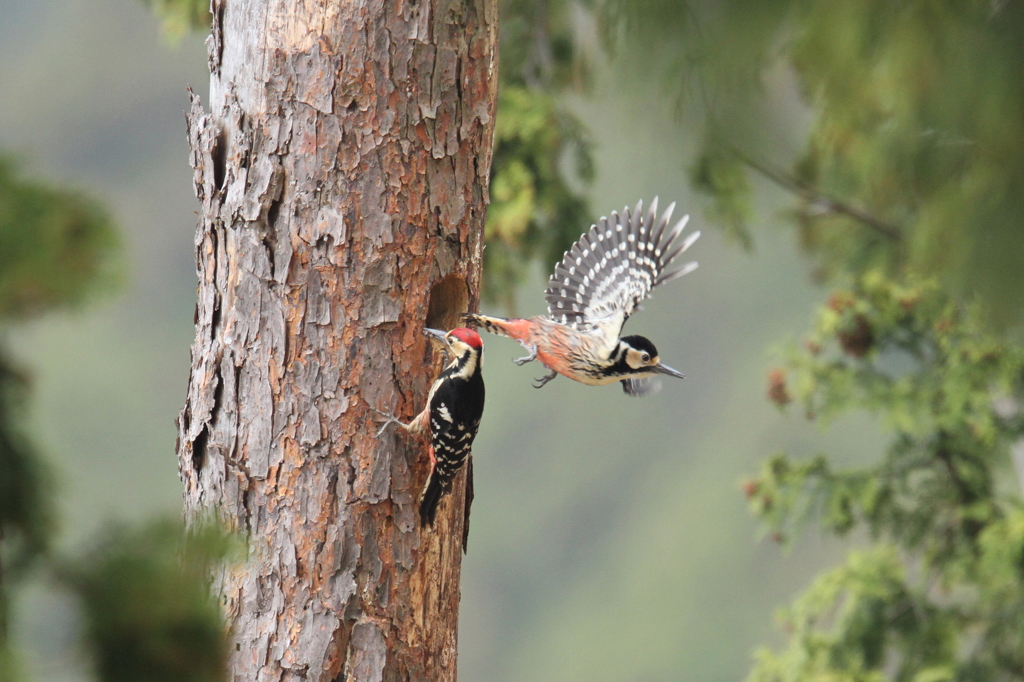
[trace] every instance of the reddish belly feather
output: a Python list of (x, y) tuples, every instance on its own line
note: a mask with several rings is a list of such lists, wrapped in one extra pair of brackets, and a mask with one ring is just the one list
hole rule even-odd
[(577, 351), (566, 330), (562, 329), (546, 318), (533, 318), (531, 319), (514, 319), (506, 321), (502, 326), (509, 337), (523, 343), (537, 346), (537, 359), (548, 368), (574, 380), (584, 383), (593, 383), (585, 380), (570, 366), (569, 359)]

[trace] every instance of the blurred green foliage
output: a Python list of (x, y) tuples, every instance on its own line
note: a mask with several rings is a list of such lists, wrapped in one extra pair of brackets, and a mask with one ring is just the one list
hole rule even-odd
[(119, 244), (117, 234), (104, 210), (96, 203), (80, 194), (50, 187), (41, 182), (23, 179), (12, 160), (0, 156), (0, 324), (37, 315), (56, 308), (77, 306), (98, 290), (109, 289), (116, 279)]
[(53, 528), (53, 517), (48, 472), (24, 433), (25, 379), (9, 365), (6, 357), (0, 353), (0, 680), (18, 680), (17, 660), (8, 645), (10, 609), (8, 597), (9, 583), (24, 573), (48, 548)]
[[(608, 41), (655, 73), (670, 77), (674, 94), (704, 126), (704, 153), (694, 165), (695, 184), (714, 199), (709, 215), (733, 232), (747, 221), (749, 171), (756, 171), (797, 194), (797, 222), (803, 244), (818, 262), (819, 274), (842, 279), (879, 265), (891, 276), (934, 277), (953, 296), (979, 295), (991, 319), (1003, 327), (1024, 321), (1024, 293), (1019, 274), (1024, 252), (1018, 221), (1024, 207), (1024, 82), (1019, 65), (1024, 61), (1024, 9), (1019, 4), (972, 0), (952, 2), (870, 0), (865, 2), (814, 0), (769, 3), (752, 0), (686, 3), (663, 0), (643, 3), (609, 0), (595, 2)], [(788, 75), (793, 77), (812, 120), (802, 151), (786, 147), (795, 114), (788, 98), (777, 97)], [(748, 169), (746, 174), (722, 160), (731, 156)]]
[[(794, 405), (824, 424), (856, 411), (876, 415), (892, 435), (886, 453), (871, 465), (844, 469), (825, 453), (806, 460), (778, 454), (743, 488), (770, 536), (784, 543), (810, 521), (832, 534), (866, 533), (873, 545), (822, 577), (781, 617), (790, 642), (779, 654), (761, 650), (751, 681), (815, 680), (1004, 680), (1024, 678), (1024, 549), (1019, 481), (1015, 484), (1009, 449), (1024, 436), (1024, 349), (1017, 342), (1024, 315), (1024, 234), (1020, 225), (1024, 204), (1024, 58), (1024, 10), (1019, 3), (849, 1), (635, 3), (608, 0), (595, 3), (605, 39), (622, 57), (667, 80), (690, 121), (700, 121), (704, 142), (690, 177), (712, 200), (706, 215), (744, 242), (752, 237), (751, 174), (760, 176), (794, 194), (792, 222), (819, 278), (834, 287), (804, 343), (789, 350), (785, 365), (770, 373), (768, 396), (781, 407)], [(787, 147), (798, 111), (784, 95), (791, 79), (811, 120), (804, 138)]]
[(797, 405), (811, 418), (826, 423), (858, 409), (880, 416), (891, 433), (889, 449), (876, 463), (849, 469), (837, 468), (825, 454), (802, 462), (781, 454), (767, 460), (758, 477), (744, 485), (752, 508), (775, 539), (784, 543), (807, 521), (816, 520), (826, 532), (842, 536), (862, 527), (876, 544), (869, 552), (852, 552), (846, 565), (821, 577), (782, 618), (791, 643), (780, 655), (763, 650), (751, 679), (760, 682), (817, 679), (856, 680), (1019, 680), (1024, 662), (1024, 536), (1020, 535), (1024, 518), (1018, 485), (1000, 484), (1014, 478), (1008, 450), (1024, 436), (1024, 418), (1018, 405), (1024, 393), (1024, 348), (1009, 344), (988, 329), (979, 306), (959, 303), (934, 281), (899, 283), (873, 269), (857, 280), (853, 287), (833, 292), (803, 344), (790, 349), (786, 368), (772, 373), (770, 396), (779, 406)]
[(747, 250), (752, 249), (752, 240), (747, 226), (753, 216), (751, 187), (746, 178), (743, 165), (735, 155), (719, 153), (709, 153), (701, 156), (691, 169), (690, 178), (694, 188), (710, 196), (712, 200), (705, 210), (704, 215), (722, 228), (726, 235), (738, 242)]
[[(874, 217), (898, 228), (898, 239), (878, 240), (876, 258), (889, 260), (893, 268), (937, 276), (953, 294), (981, 293), (1002, 321), (1022, 321), (1024, 290), (1020, 285), (1020, 263), (1024, 261), (1024, 241), (1020, 237), (1020, 217), (1024, 204), (1024, 87), (1020, 65), (1024, 62), (1024, 9), (1019, 4), (982, 1), (918, 2), (808, 3), (802, 6), (790, 51), (792, 63), (816, 115), (809, 145), (799, 164), (803, 181), (859, 204)], [(830, 248), (821, 250), (824, 265), (833, 271), (847, 271), (846, 262), (861, 257), (861, 240), (829, 240), (830, 232), (852, 232), (848, 217), (806, 211), (809, 243), (829, 243)], [(905, 251), (905, 257), (891, 258), (892, 250)]]
[[(27, 379), (12, 367), (6, 355), (0, 355), (0, 566), (3, 578), (16, 577), (48, 548), (54, 525), (53, 510), (50, 503), (51, 483), (49, 474), (24, 431)], [(6, 608), (0, 611), (0, 623), (5, 617)]]
[[(117, 233), (102, 208), (81, 195), (23, 178), (11, 160), (0, 156), (0, 333), (9, 325), (61, 307), (75, 307), (114, 281), (114, 257), (118, 250)], [(19, 577), (48, 550), (55, 524), (49, 471), (26, 434), (28, 375), (16, 368), (7, 351), (0, 347), (0, 670), (6, 679), (15, 675), (13, 656), (8, 648), (9, 591), (11, 582)]]
[(211, 23), (210, 0), (142, 0), (161, 22), (161, 30), (165, 39), (172, 43), (177, 43), (185, 35), (191, 31), (209, 27)]
[(10, 605), (8, 596), (11, 582), (21, 576), (48, 549), (52, 535), (54, 518), (49, 473), (24, 432), (26, 380), (12, 368), (7, 357), (0, 353), (0, 680), (14, 680), (20, 677), (16, 659), (8, 644), (10, 628)]
[(755, 510), (776, 533), (785, 532), (811, 510), (819, 514), (826, 529), (844, 535), (858, 522), (865, 522), (874, 537), (889, 536), (932, 562), (974, 554), (980, 528), (1004, 513), (1004, 505), (1019, 498), (1018, 491), (996, 485), (999, 475), (1012, 474), (1007, 454), (1009, 446), (1024, 435), (1024, 421), (1015, 405), (1024, 388), (1024, 348), (1007, 345), (985, 330), (976, 309), (957, 307), (932, 283), (903, 287), (879, 276), (866, 277), (855, 290), (833, 292), (803, 346), (790, 348), (783, 400), (775, 394), (777, 404), (792, 402), (802, 407), (809, 418), (828, 422), (857, 408), (880, 416), (893, 433), (891, 449), (875, 466), (847, 474), (835, 473), (823, 457), (799, 465), (780, 455), (768, 461), (750, 494)]
[(86, 630), (97, 678), (103, 682), (215, 682), (226, 678), (227, 631), (217, 602), (210, 597), (207, 580), (216, 563), (229, 557), (233, 542), (214, 524), (201, 524), (184, 534), (178, 521), (158, 521), (140, 528), (114, 528), (83, 558), (64, 564), (59, 570), (66, 584), (80, 597)]
[(522, 86), (511, 85), (500, 88), (490, 191), (491, 198), (485, 231), (485, 293), (491, 298), (502, 298), (511, 309), (515, 287), (527, 273), (530, 259), (538, 259), (545, 265), (556, 262), (588, 226), (591, 219), (587, 202), (575, 193), (563, 176), (561, 167), (568, 152), (574, 156), (576, 176), (586, 181), (593, 177), (588, 140), (575, 118), (563, 110), (552, 95)]
[[(29, 438), (26, 427), (29, 380), (25, 372), (16, 369), (6, 349), (0, 348), (0, 681), (9, 682), (23, 678), (16, 653), (9, 644), (10, 590), (34, 568), (63, 575), (66, 586), (78, 597), (100, 681), (134, 680), (211, 682), (225, 678), (225, 626), (207, 585), (212, 563), (225, 558), (228, 542), (214, 526), (202, 526), (184, 535), (179, 522), (160, 522), (138, 530), (114, 530), (83, 558), (55, 561), (50, 552), (55, 525), (52, 475)], [(22, 177), (10, 160), (0, 158), (0, 331), (55, 309), (75, 308), (116, 283), (119, 264), (119, 234), (104, 210), (87, 197)]]
[(501, 3), (499, 93), (490, 188), (490, 200), (485, 231), (484, 294), (488, 299), (503, 301), (508, 309), (515, 310), (515, 287), (528, 272), (529, 263), (538, 259), (546, 271), (594, 221), (584, 191), (594, 175), (590, 136), (560, 96), (587, 91), (589, 64), (574, 42), (572, 19), (573, 3), (556, 0), (506, 0)]
[[(919, 590), (908, 584), (905, 567), (892, 546), (882, 546), (868, 551), (851, 553), (847, 564), (826, 573), (782, 615), (784, 626), (802, 645), (777, 656), (766, 650), (758, 652), (758, 665), (749, 680), (759, 682), (804, 679), (867, 682), (883, 682), (887, 680), (904, 680), (940, 682), (954, 680), (958, 619), (951, 613), (943, 613), (927, 601)], [(894, 643), (905, 657), (894, 664), (889, 652)], [(896, 674), (888, 674), (888, 668), (896, 668)]]

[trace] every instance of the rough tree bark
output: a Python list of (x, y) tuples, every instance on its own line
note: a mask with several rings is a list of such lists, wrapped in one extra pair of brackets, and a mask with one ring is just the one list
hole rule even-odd
[(179, 423), (178, 457), (189, 517), (213, 510), (250, 535), (251, 555), (246, 565), (225, 571), (218, 583), (232, 628), (231, 674), (235, 680), (454, 680), (465, 480), (461, 475), (450, 501), (443, 503), (435, 531), (420, 531), (415, 502), (427, 474), (426, 449), (390, 432), (378, 440), (371, 406), (409, 417), (421, 406), (442, 358), (420, 331), (424, 325), (451, 329), (460, 312), (476, 306), (496, 98), (497, 0), (212, 0), (210, 114), (193, 98), (188, 123), (195, 188), (202, 207), (196, 240), (199, 286), (190, 385)]

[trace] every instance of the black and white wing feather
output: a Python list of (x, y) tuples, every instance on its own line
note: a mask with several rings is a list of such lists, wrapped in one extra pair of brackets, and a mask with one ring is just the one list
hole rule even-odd
[(674, 260), (689, 248), (700, 235), (699, 231), (691, 233), (677, 245), (676, 241), (687, 225), (688, 215), (668, 229), (675, 204), (671, 204), (656, 222), (658, 201), (656, 197), (644, 215), (642, 200), (631, 213), (627, 206), (621, 215), (613, 211), (610, 217), (603, 217), (569, 249), (556, 267), (545, 293), (549, 314), (554, 321), (582, 330), (600, 330), (611, 345), (615, 343), (625, 322), (655, 287), (689, 273), (698, 266), (695, 261), (669, 271)]

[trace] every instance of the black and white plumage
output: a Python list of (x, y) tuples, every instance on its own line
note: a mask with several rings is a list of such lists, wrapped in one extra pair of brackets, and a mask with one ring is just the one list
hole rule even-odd
[(388, 419), (381, 431), (390, 423), (397, 424), (406, 431), (416, 435), (428, 433), (431, 441), (430, 450), (431, 470), (423, 491), (419, 508), (422, 526), (433, 525), (439, 504), (445, 493), (449, 492), (455, 477), (471, 456), (471, 448), (479, 428), (484, 406), (485, 392), (482, 376), (482, 341), (476, 331), (466, 328), (459, 328), (447, 333), (429, 328), (424, 331), (443, 342), (453, 358), (431, 387), (424, 410), (407, 424), (385, 414)]
[(688, 215), (670, 227), (674, 203), (658, 218), (656, 197), (646, 214), (640, 201), (632, 212), (627, 206), (622, 212), (603, 217), (568, 250), (550, 278), (545, 294), (549, 315), (523, 319), (507, 319), (474, 314), (463, 315), (464, 320), (492, 332), (515, 339), (528, 349), (529, 355), (516, 361), (519, 365), (537, 358), (552, 371), (536, 385), (541, 387), (560, 374), (589, 385), (599, 385), (621, 381), (625, 392), (633, 397), (647, 395), (657, 390), (658, 384), (649, 380), (660, 374), (683, 378), (681, 373), (661, 363), (653, 343), (641, 336), (620, 337), (624, 324), (656, 287), (693, 271), (698, 263), (690, 262), (673, 269), (674, 261), (699, 238), (700, 232), (694, 232), (679, 240), (688, 222)]
[(674, 244), (688, 223), (689, 215), (684, 215), (672, 228), (668, 229), (675, 207), (674, 201), (656, 222), (659, 198), (655, 197), (645, 216), (641, 200), (632, 212), (626, 206), (621, 215), (613, 211), (610, 217), (603, 217), (578, 239), (556, 266), (545, 293), (549, 315), (554, 321), (582, 331), (599, 330), (610, 345), (618, 339), (625, 322), (656, 287), (693, 271), (697, 266), (697, 262), (689, 262), (671, 272), (668, 267), (700, 237), (700, 231), (692, 232), (680, 244)]

